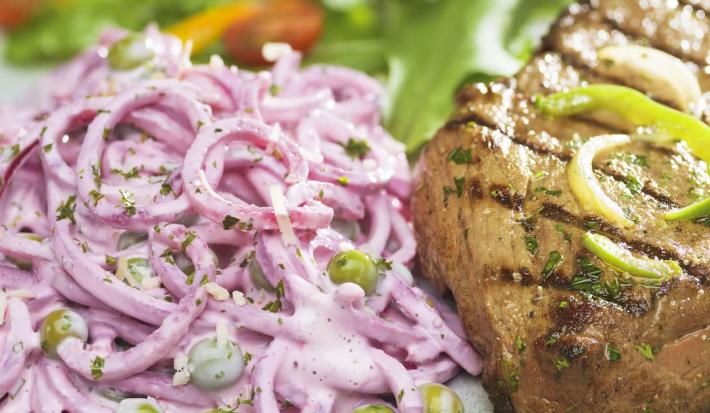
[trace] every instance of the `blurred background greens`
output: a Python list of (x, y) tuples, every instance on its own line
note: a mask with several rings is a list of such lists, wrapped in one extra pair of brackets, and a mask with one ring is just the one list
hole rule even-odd
[(389, 95), (385, 124), (394, 136), (406, 143), (409, 150), (414, 152), (441, 125), (452, 109), (455, 91), (466, 82), (489, 79), (514, 73), (533, 53), (549, 24), (570, 1), (566, 0), (236, 0), (0, 0), (0, 26), (4, 27), (6, 42), (4, 63), (25, 68), (53, 65), (70, 58), (94, 42), (104, 28), (114, 25), (138, 32), (151, 23), (194, 44), (193, 58), (202, 62), (215, 53), (236, 64), (252, 67), (261, 65), (260, 46), (269, 41), (287, 42), (305, 53), (306, 64), (321, 63), (345, 65), (371, 74), (385, 82)]

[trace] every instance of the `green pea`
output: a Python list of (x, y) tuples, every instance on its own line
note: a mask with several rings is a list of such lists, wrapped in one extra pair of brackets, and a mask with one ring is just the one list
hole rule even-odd
[(239, 346), (235, 343), (231, 341), (227, 341), (221, 345), (216, 338), (207, 338), (197, 343), (190, 349), (189, 356), (189, 367), (191, 383), (196, 387), (205, 390), (216, 390), (224, 388), (236, 382), (243, 373), (245, 365), (242, 352)]
[(250, 277), (253, 283), (256, 287), (270, 292), (276, 291), (264, 274), (262, 269), (255, 257), (250, 260), (248, 267)]
[(458, 395), (449, 388), (443, 385), (434, 383), (429, 383), (420, 386), (419, 389), (421, 393), (424, 404), (424, 408), (423, 413), (464, 413), (464, 407), (462, 402)]
[(145, 62), (151, 59), (154, 55), (153, 51), (147, 46), (145, 36), (138, 34), (131, 34), (116, 42), (110, 49), (107, 57), (110, 67), (116, 70), (128, 70), (136, 68)]
[(383, 404), (369, 404), (358, 407), (351, 413), (394, 413), (393, 409)]
[(56, 310), (47, 315), (43, 321), (40, 328), (40, 333), (41, 347), (47, 355), (53, 358), (58, 358), (57, 352), (57, 348), (62, 341), (69, 337), (75, 337), (86, 343), (88, 339), (88, 326), (86, 322), (80, 315), (73, 311), (65, 309)]
[(155, 399), (149, 398), (130, 398), (121, 400), (116, 410), (116, 413), (163, 413), (164, 411)]
[(357, 250), (339, 252), (328, 263), (327, 270), (331, 280), (337, 284), (342, 284), (347, 282), (354, 283), (362, 287), (366, 294), (370, 294), (376, 289), (378, 278), (378, 271), (375, 263), (368, 255)]

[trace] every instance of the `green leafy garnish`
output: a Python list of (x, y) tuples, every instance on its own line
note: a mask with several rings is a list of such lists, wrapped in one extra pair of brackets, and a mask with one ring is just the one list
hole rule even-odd
[(619, 350), (613, 345), (608, 343), (605, 347), (605, 357), (606, 357), (608, 361), (617, 361), (621, 359), (621, 355)]
[(640, 343), (640, 344), (635, 346), (635, 348), (639, 354), (640, 354), (647, 360), (651, 361), (655, 360), (655, 352), (653, 348), (653, 347), (648, 344), (644, 343)]
[(551, 190), (545, 187), (541, 186), (536, 188), (535, 187), (535, 192), (538, 193), (543, 193), (547, 195), (555, 197), (559, 197), (562, 193), (562, 191), (560, 190)]
[(125, 209), (128, 216), (132, 216), (136, 214), (137, 210), (136, 209), (134, 195), (130, 192), (126, 190), (119, 189), (119, 192), (121, 195), (120, 201)]
[(472, 153), (471, 149), (464, 149), (461, 147), (457, 147), (451, 151), (447, 159), (448, 160), (455, 163), (460, 165), (464, 164), (468, 164), (472, 162)]
[(59, 205), (56, 211), (57, 213), (56, 220), (60, 221), (64, 219), (68, 219), (72, 224), (76, 224), (74, 214), (76, 207), (75, 200), (76, 202), (76, 195), (72, 195), (67, 198), (68, 199)]
[(91, 367), (91, 371), (92, 377), (96, 380), (100, 379), (103, 375), (103, 371), (102, 370), (105, 364), (105, 359), (99, 356), (96, 356), (92, 361)]
[(557, 251), (552, 251), (549, 255), (548, 259), (543, 269), (542, 273), (543, 277), (547, 277), (551, 275), (554, 271), (561, 263), (563, 259), (562, 255)]
[(357, 140), (350, 137), (346, 145), (344, 145), (344, 149), (347, 155), (354, 159), (360, 159), (364, 158), (367, 154), (369, 152), (370, 148), (366, 140)]
[(113, 168), (112, 167), (111, 172), (121, 176), (126, 180), (137, 178), (139, 177), (139, 171), (138, 167), (133, 167), (133, 168), (127, 171), (122, 170), (117, 168)]
[(222, 222), (223, 227), (226, 231), (227, 230), (233, 229), (240, 220), (237, 218), (230, 215), (226, 215)]
[(526, 247), (526, 248), (532, 255), (536, 255), (539, 249), (537, 237), (533, 236), (526, 235), (524, 239)]

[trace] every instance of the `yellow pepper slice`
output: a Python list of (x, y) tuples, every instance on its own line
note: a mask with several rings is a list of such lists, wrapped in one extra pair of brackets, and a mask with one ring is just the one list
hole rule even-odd
[(204, 50), (216, 41), (223, 35), (230, 25), (238, 21), (246, 20), (251, 18), (261, 11), (264, 5), (264, 1), (250, 0), (239, 0), (234, 3), (216, 7), (194, 15), (168, 28), (167, 32), (174, 35), (182, 40), (183, 42), (192, 41), (193, 45), (192, 52), (196, 54)]
[(626, 135), (604, 135), (590, 138), (579, 150), (570, 163), (568, 169), (568, 179), (570, 187), (582, 206), (598, 213), (611, 222), (625, 228), (634, 225), (626, 216), (622, 208), (604, 192), (593, 170), (593, 159), (600, 152), (614, 148), (631, 142), (631, 138)]

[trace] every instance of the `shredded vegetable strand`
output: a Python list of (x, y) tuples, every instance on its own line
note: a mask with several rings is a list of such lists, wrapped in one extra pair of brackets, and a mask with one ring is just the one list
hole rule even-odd
[[(255, 73), (229, 67), (216, 58), (207, 65), (192, 65), (179, 41), (150, 27), (143, 33), (105, 32), (98, 45), (59, 69), (44, 83), (33, 106), (9, 108), (23, 114), (0, 126), (2, 189), (0, 196), (0, 287), (0, 411), (110, 412), (138, 403), (167, 412), (198, 412), (217, 407), (244, 412), (274, 412), (288, 405), (304, 411), (349, 411), (388, 394), (402, 412), (416, 412), (423, 406), (418, 385), (452, 379), (461, 368), (479, 375), (483, 362), (466, 340), (457, 317), (441, 302), (414, 286), (410, 271), (416, 249), (407, 207), (411, 186), (405, 151), (380, 125), (381, 86), (374, 80), (350, 69), (314, 66), (301, 71), (299, 53), (282, 54), (272, 70)], [(368, 274), (367, 285), (352, 278), (359, 271)]]

